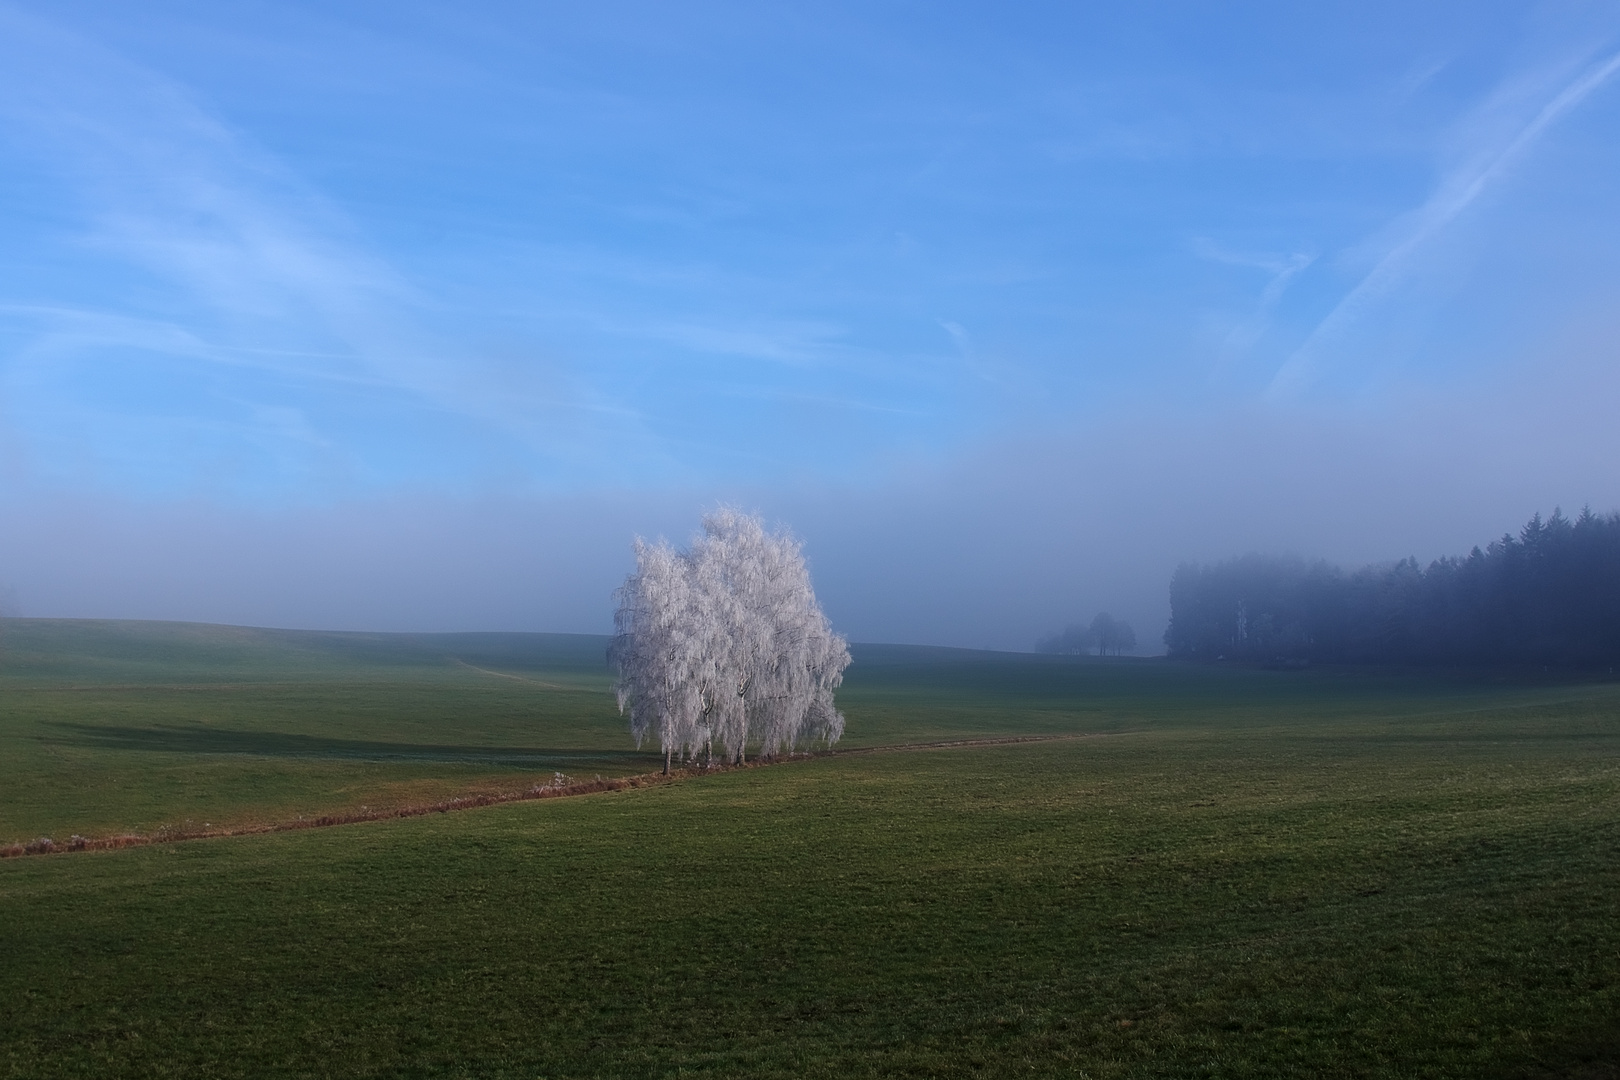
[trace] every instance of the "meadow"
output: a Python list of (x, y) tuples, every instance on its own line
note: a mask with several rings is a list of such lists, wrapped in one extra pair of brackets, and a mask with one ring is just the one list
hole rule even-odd
[(556, 775), (617, 776), (656, 768), (656, 755), (635, 753), (614, 708), (602, 637), (562, 635), (393, 635), (312, 633), (168, 623), (4, 620), (0, 633), (0, 843), (46, 836), (141, 834), (270, 823), (361, 808), (429, 803), (470, 792), (502, 791)]
[[(850, 727), (839, 753), (632, 790), (323, 829), (0, 860), (0, 1076), (302, 1077), (829, 1076), (1616, 1076), (1620, 1060), (1620, 693), (1615, 683), (1346, 670), (1272, 671), (866, 645), (839, 697)], [(152, 624), (89, 624), (9, 620), (0, 644), (0, 840), (64, 831), (157, 830), (191, 818), (272, 821), (374, 799), (419, 799), (570, 774), (653, 772), (657, 758), (633, 751), (613, 706), (599, 639), (525, 635), (325, 635)]]

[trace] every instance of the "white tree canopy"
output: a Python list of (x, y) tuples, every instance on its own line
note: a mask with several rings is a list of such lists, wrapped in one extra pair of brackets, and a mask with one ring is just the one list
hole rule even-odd
[(665, 542), (635, 541), (636, 569), (617, 592), (616, 633), (609, 655), (618, 672), (616, 695), (638, 746), (656, 737), (667, 759), (712, 758), (716, 745), (730, 760), (743, 761), (750, 744), (768, 757), (791, 751), (802, 742), (836, 743), (845, 724), (832, 699), (850, 659), (845, 639), (833, 632), (814, 595), (799, 542), (787, 533), (768, 533), (759, 517), (724, 507), (704, 517), (702, 531), (687, 551), (678, 551)]

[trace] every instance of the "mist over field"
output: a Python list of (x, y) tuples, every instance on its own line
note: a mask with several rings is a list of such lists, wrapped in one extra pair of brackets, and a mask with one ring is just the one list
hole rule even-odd
[(628, 3), (570, 15), (496, 6), (475, 17), (360, 4), (221, 13), (89, 4), (66, 11), (0, 6), (0, 231), (0, 614), (191, 620), (306, 628), (607, 632), (635, 535), (686, 540), (706, 508), (730, 502), (800, 535), (827, 615), (849, 639), (1019, 649), (1102, 610), (1135, 624), (1141, 652), (1160, 651), (1175, 567), (1257, 551), (1362, 564), (1467, 553), (1541, 512), (1620, 509), (1620, 318), (1612, 301), (1620, 282), (1620, 14), (1610, 5), (1345, 5), (1295, 13), (1172, 6), (1150, 13), (837, 6), (794, 14), (707, 3), (678, 13)]
[[(869, 486), (794, 485), (785, 491), (761, 486), (518, 497), (399, 494), (336, 506), (262, 510), (192, 501), (150, 505), (123, 499), (41, 498), (6, 526), (5, 566), (34, 568), (27, 578), (12, 572), (14, 610), (32, 615), (179, 619), (311, 628), (409, 630), (518, 629), (607, 633), (611, 628), (611, 593), (631, 566), (629, 538), (637, 534), (683, 541), (696, 529), (697, 508), (722, 499), (758, 509), (804, 536), (819, 594), (831, 618), (852, 639), (1028, 649), (1042, 633), (1105, 609), (1134, 622), (1144, 652), (1161, 651), (1170, 573), (1182, 560), (1214, 560), (1253, 550), (1326, 557), (1348, 567), (1412, 556), (1425, 563), (1515, 531), (1532, 512), (1620, 505), (1608, 464), (1620, 450), (1614, 435), (1572, 437), (1612, 446), (1589, 456), (1564, 447), (1525, 452), (1494, 437), (1494, 430), (1457, 432), (1424, 417), (1382, 439), (1352, 431), (1263, 424), (1252, 415), (1113, 459), (1093, 460), (1079, 440), (1007, 443), (968, 459)], [(1559, 450), (1584, 468), (1564, 469)]]

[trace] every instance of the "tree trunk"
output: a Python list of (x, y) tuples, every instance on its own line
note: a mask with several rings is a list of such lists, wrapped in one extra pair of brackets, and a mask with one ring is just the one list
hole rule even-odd
[(670, 774), (671, 768), (672, 748), (666, 746), (665, 753), (665, 759), (663, 773), (666, 777)]

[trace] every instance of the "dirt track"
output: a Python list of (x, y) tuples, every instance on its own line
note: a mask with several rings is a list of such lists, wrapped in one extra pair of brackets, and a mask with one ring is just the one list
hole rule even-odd
[(97, 838), (74, 836), (64, 843), (45, 838), (0, 847), (0, 858), (88, 851), (111, 850), (200, 839), (274, 833), (421, 816), (524, 801), (577, 796), (659, 785), (719, 773), (781, 765), (828, 757), (1040, 742), (1101, 737), (1098, 733), (980, 738), (820, 751), (743, 764), (679, 769), (667, 775), (659, 773), (535, 786), (523, 791), (479, 794), (421, 805), (337, 813), (276, 823), (190, 830), (162, 830), (153, 834), (126, 834)]

